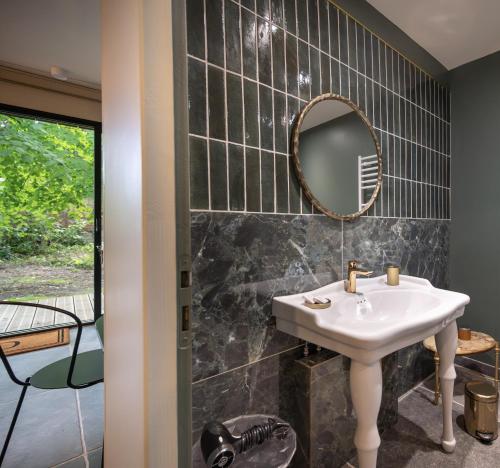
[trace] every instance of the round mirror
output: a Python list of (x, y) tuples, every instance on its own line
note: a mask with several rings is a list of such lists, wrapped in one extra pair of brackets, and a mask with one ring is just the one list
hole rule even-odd
[(332, 94), (324, 94), (309, 102), (299, 115), (293, 134), (293, 157), (298, 178), (307, 197), (316, 208), (331, 217), (343, 220), (351, 220), (360, 216), (372, 206), (380, 190), (382, 179), (382, 164), (380, 147), (373, 129), (369, 121), (362, 111), (352, 102), (340, 96)]

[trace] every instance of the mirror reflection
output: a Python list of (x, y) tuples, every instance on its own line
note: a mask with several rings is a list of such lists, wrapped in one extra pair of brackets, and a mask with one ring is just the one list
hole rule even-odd
[(348, 104), (333, 98), (318, 101), (306, 114), (299, 129), (298, 157), (303, 180), (314, 198), (323, 208), (342, 217), (349, 216), (366, 210), (377, 187), (378, 177), (381, 169), (374, 137), (367, 124), (356, 110)]

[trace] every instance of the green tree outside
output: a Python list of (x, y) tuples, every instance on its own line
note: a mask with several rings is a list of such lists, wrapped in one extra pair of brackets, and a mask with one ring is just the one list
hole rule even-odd
[(94, 131), (78, 127), (14, 116), (0, 113), (0, 265), (27, 263), (33, 264), (67, 266), (76, 268), (91, 269), (93, 265), (92, 248), (94, 173)]

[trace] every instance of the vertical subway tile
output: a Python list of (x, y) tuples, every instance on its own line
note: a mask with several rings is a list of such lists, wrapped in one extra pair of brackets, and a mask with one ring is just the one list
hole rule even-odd
[(224, 79), (224, 72), (217, 68), (210, 65), (208, 67), (208, 92), (209, 114), (209, 136), (213, 138), (222, 139), (226, 139), (225, 104)]
[(225, 26), (226, 48), (226, 68), (232, 71), (239, 73), (241, 72), (241, 59), (240, 36), (240, 27), (239, 6), (232, 2), (225, 2)]
[(380, 109), (381, 113), (380, 128), (387, 130), (387, 91), (385, 87), (380, 86)]
[(284, 13), (283, 8), (283, 0), (271, 0), (271, 18), (273, 23), (283, 27), (284, 23), (284, 19), (283, 17)]
[(371, 45), (372, 53), (372, 76), (375, 81), (380, 82), (380, 54), (379, 47), (380, 41), (376, 36), (372, 35), (372, 41)]
[(304, 192), (302, 192), (301, 201), (302, 213), (305, 214), (309, 214), (313, 213), (313, 207), (310, 201), (307, 197)]
[(207, 126), (206, 113), (206, 75), (205, 64), (195, 59), (189, 58), (188, 63), (188, 98), (189, 120), (189, 132), (201, 135), (206, 135)]
[(386, 95), (387, 101), (387, 128), (388, 132), (393, 133), (394, 133), (394, 119), (395, 121), (394, 112), (394, 107), (393, 96), (392, 92), (388, 91), (387, 91)]
[(276, 173), (275, 177), (276, 181), (276, 211), (280, 213), (288, 213), (288, 157), (285, 155), (275, 154), (275, 163)]
[(261, 138), (260, 143), (261, 147), (269, 150), (273, 150), (273, 117), (272, 94), (272, 90), (268, 87), (260, 84), (259, 88), (260, 110), (259, 118), (260, 122), (260, 134)]
[(373, 85), (373, 119), (372, 123), (378, 128), (380, 128), (381, 122), (380, 118), (381, 114), (381, 95), (380, 88), (379, 84), (378, 84), (374, 82)]
[(309, 43), (316, 47), (319, 47), (318, 14), (318, 0), (303, 0), (308, 2), (308, 8), (309, 30)]
[(310, 86), (311, 78), (309, 68), (309, 53), (307, 44), (299, 39), (298, 44), (299, 72), (299, 92), (300, 98), (308, 100), (310, 99)]
[(256, 0), (256, 10), (257, 14), (263, 17), (268, 20), (271, 20), (270, 0)]
[(256, 19), (255, 15), (242, 8), (241, 15), (242, 39), (243, 72), (246, 77), (254, 79), (256, 78)]
[(342, 63), (340, 63), (340, 87), (341, 91), (340, 94), (345, 97), (349, 97), (349, 70), (347, 66)]
[(386, 66), (387, 70), (386, 85), (388, 89), (392, 90), (394, 89), (393, 76), (393, 52), (392, 48), (388, 47), (386, 47)]
[(329, 21), (330, 25), (329, 29), (330, 35), (330, 54), (335, 58), (339, 59), (339, 34), (338, 13), (338, 9), (331, 3), (327, 1), (329, 9)]
[(313, 98), (321, 94), (321, 86), (320, 63), (320, 58), (318, 50), (312, 47), (309, 47), (310, 61), (311, 90), (311, 97)]
[(275, 186), (274, 153), (266, 151), (261, 151), (261, 171), (262, 193), (262, 208), (263, 212), (275, 212)]
[(222, 67), (224, 66), (224, 50), (223, 15), (222, 0), (212, 0), (209, 7), (206, 12), (207, 42), (207, 60), (212, 63)]
[(295, 5), (296, 0), (284, 0), (284, 26), (287, 31), (292, 34), (296, 35), (296, 3)]
[(280, 92), (274, 91), (274, 119), (275, 141), (275, 152), (287, 153), (287, 122), (286, 99), (286, 95)]
[(286, 78), (285, 55), (285, 44), (284, 33), (281, 28), (273, 28), (272, 33), (273, 71), (273, 87), (280, 90), (285, 91), (286, 89)]
[(259, 145), (258, 99), (258, 95), (257, 84), (245, 79), (244, 82), (244, 96), (245, 108), (244, 112), (245, 126), (245, 143), (251, 146), (258, 147)]
[(303, 40), (307, 42), (308, 40), (308, 25), (307, 4), (307, 0), (297, 0), (296, 3), (297, 11), (297, 15), (298, 37)]
[(190, 205), (191, 209), (209, 209), (208, 180), (208, 165), (207, 144), (205, 139), (198, 138), (190, 136), (189, 141), (190, 171), (190, 184), (191, 188), (190, 199)]
[(372, 124), (374, 123), (373, 110), (374, 112), (373, 101), (373, 82), (372, 80), (367, 78), (366, 81), (365, 87), (366, 99), (366, 114), (368, 118)]
[(234, 142), (243, 143), (243, 117), (242, 94), (242, 86), (240, 77), (229, 73), (226, 74), (227, 85), (227, 110), (228, 114), (227, 118), (228, 122), (228, 140)]
[(241, 5), (249, 9), (253, 12), (255, 12), (256, 7), (255, 5), (255, 1), (257, 0), (240, 0)]
[(227, 169), (226, 144), (222, 142), (210, 140), (210, 181), (211, 203), (211, 209), (216, 210), (227, 210)]
[(286, 64), (287, 86), (287, 93), (292, 95), (297, 96), (298, 92), (298, 69), (297, 46), (297, 39), (293, 36), (287, 33), (286, 38)]
[[(449, 154), (449, 91), (443, 87), (328, 1), (320, 0), (210, 0), (208, 9), (204, 0), (186, 0), (187, 11), (188, 94), (190, 145), (191, 206), (196, 209), (206, 209), (265, 212), (316, 213), (298, 185), (291, 158), (285, 156), (290, 150), (290, 136), (299, 108), (316, 95), (332, 92), (352, 98), (374, 125), (383, 150), (384, 188), (369, 215), (449, 218), (450, 158), (443, 155)], [(220, 70), (225, 66), (230, 73)]]
[(296, 214), (301, 212), (300, 192), (300, 188), (293, 163), (292, 158), (288, 158), (288, 167), (289, 189), (290, 213), (294, 213)]
[(243, 211), (245, 207), (244, 180), (244, 153), (243, 146), (237, 145), (229, 144), (228, 152), (229, 190), (229, 199), (230, 201), (229, 206), (230, 210), (239, 211)]
[(247, 202), (246, 210), (252, 212), (261, 212), (261, 192), (260, 169), (260, 155), (257, 149), (247, 147), (245, 150), (246, 172), (246, 204)]
[(369, 31), (365, 31), (365, 72), (367, 77), (372, 78), (373, 76), (373, 68), (372, 63), (373, 65), (372, 46), (372, 35)]
[(318, 4), (319, 12), (319, 19), (320, 41), (320, 47), (321, 51), (330, 54), (329, 47), (329, 36), (328, 19), (329, 21), (328, 14), (328, 8), (329, 2), (327, 1), (320, 0)]
[(290, 141), (292, 131), (296, 123), (298, 115), (300, 111), (300, 105), (298, 100), (292, 97), (288, 96), (287, 100), (288, 102), (287, 108), (288, 112), (288, 127), (289, 131), (288, 138)]
[(326, 53), (321, 53), (321, 92), (322, 94), (330, 92), (331, 88), (330, 71), (330, 66), (329, 57)]
[(349, 69), (349, 99), (353, 102), (358, 105), (357, 82), (357, 74), (355, 70)]
[(258, 49), (258, 59), (259, 81), (272, 87), (272, 77), (271, 54), (271, 30), (270, 23), (259, 18), (257, 21), (258, 27), (257, 33)]
[(339, 62), (335, 59), (331, 59), (330, 63), (331, 89), (332, 93), (340, 94), (341, 92), (340, 81), (340, 66)]
[(205, 57), (204, 10), (204, 0), (188, 0), (186, 4), (186, 9), (187, 23), (189, 26), (187, 29), (187, 49), (188, 53), (205, 60)]
[(357, 69), (357, 59), (356, 36), (356, 24), (354, 20), (350, 17), (348, 17), (347, 25), (348, 35), (347, 33), (348, 49), (348, 63), (351, 68)]
[(379, 44), (379, 70), (380, 74), (379, 75), (380, 83), (382, 86), (386, 86), (386, 77), (387, 73), (386, 62), (386, 47), (384, 43), (380, 41)]
[(341, 62), (348, 65), (348, 39), (347, 20), (347, 16), (341, 11), (339, 11), (338, 19), (339, 29), (339, 35), (340, 53), (339, 57)]
[(360, 74), (365, 74), (366, 70), (365, 63), (365, 49), (364, 44), (365, 34), (364, 36), (365, 31), (364, 28), (357, 24), (356, 25), (356, 39), (357, 47), (356, 51), (357, 55), (357, 69)]

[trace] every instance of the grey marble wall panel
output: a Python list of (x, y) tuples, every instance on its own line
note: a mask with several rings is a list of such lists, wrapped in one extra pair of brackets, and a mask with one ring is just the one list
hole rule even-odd
[(272, 297), (279, 295), (296, 293), (318, 287), (341, 278), (341, 223), (321, 216), (292, 216), (215, 213), (192, 213), (193, 301), (193, 382), (288, 349), (299, 344), (298, 339), (277, 331), (272, 314)]
[(362, 262), (364, 266), (372, 270), (377, 274), (384, 274), (387, 263), (395, 263), (401, 265), (401, 273), (427, 278), (436, 287), (447, 287), (448, 281), (449, 221), (404, 219), (400, 218), (377, 218), (365, 217), (351, 223), (344, 223), (343, 254), (345, 260), (356, 259)]
[[(352, 223), (344, 223), (344, 242), (343, 251), (344, 259), (354, 258), (361, 261), (366, 267), (374, 270), (376, 274), (383, 274), (386, 264), (395, 263), (400, 265), (402, 273), (426, 278), (436, 287), (444, 288), (448, 287), (448, 273), (449, 221), (381, 218), (362, 218)], [(398, 351), (398, 380), (397, 395), (400, 396), (433, 372), (433, 366), (432, 355), (419, 343)]]
[[(350, 394), (349, 373), (350, 363), (349, 359), (326, 350), (317, 354), (297, 360), (288, 368), (286, 373), (282, 373), (280, 390), (283, 394), (280, 400), (281, 416), (292, 423), (298, 435), (298, 446), (293, 466), (297, 468), (339, 468), (354, 455), (355, 451), (353, 440), (356, 422)], [(384, 384), (382, 402), (379, 418), (379, 428), (381, 432), (397, 422), (397, 399), (394, 392), (397, 387), (397, 365), (396, 354), (383, 359), (383, 370)]]
[(287, 395), (282, 389), (284, 377), (293, 362), (301, 356), (303, 347), (300, 347), (259, 361), (255, 363), (193, 383), (192, 397), (193, 401), (192, 416), (193, 443), (197, 441), (205, 423), (212, 420), (225, 421), (244, 414), (260, 414), (281, 415), (280, 406), (280, 400)]

